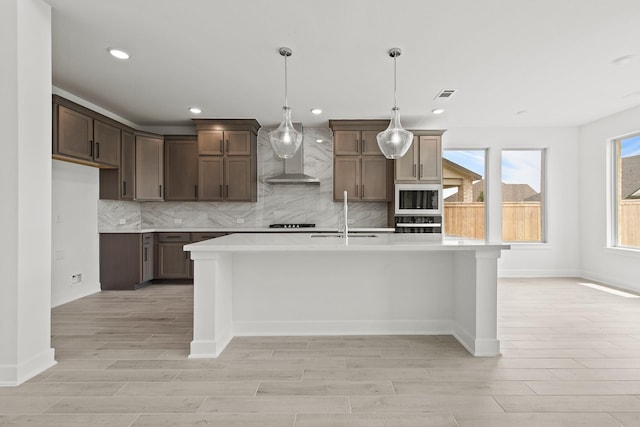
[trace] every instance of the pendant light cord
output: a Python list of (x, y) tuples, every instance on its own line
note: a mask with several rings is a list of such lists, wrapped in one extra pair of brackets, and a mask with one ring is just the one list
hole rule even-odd
[(284, 56), (285, 62), (285, 74), (284, 72), (285, 80), (285, 107), (288, 107), (288, 97), (287, 78), (287, 56), (289, 56), (285, 54)]
[(398, 108), (397, 107), (397, 86), (396, 71), (396, 67), (397, 55), (394, 55), (394, 109)]

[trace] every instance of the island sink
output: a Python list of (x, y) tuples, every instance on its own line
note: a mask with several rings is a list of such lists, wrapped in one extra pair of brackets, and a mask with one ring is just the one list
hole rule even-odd
[[(310, 237), (313, 238), (321, 237), (325, 237), (344, 238), (345, 237), (343, 233), (323, 233), (321, 234), (311, 234)], [(346, 236), (350, 238), (353, 237), (359, 237), (374, 238), (379, 236), (375, 234), (373, 234), (350, 233)]]

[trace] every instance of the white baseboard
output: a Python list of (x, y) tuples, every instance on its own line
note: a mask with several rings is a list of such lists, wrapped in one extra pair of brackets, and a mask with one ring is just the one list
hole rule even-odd
[(388, 334), (399, 335), (452, 335), (452, 321), (446, 320), (426, 320), (422, 321), (400, 320), (393, 320), (389, 321), (278, 321), (274, 322), (256, 321), (234, 321), (233, 326), (234, 336), (289, 336), (293, 335), (302, 336), (325, 335), (384, 335)]
[(477, 357), (493, 357), (500, 354), (500, 341), (496, 339), (474, 339), (471, 334), (459, 325), (455, 325), (452, 334), (460, 343), (464, 347), (473, 355)]
[(191, 342), (190, 349), (189, 359), (213, 358), (217, 358), (227, 346), (233, 337), (229, 335), (227, 338), (215, 341), (195, 340)]
[(551, 269), (547, 270), (541, 269), (498, 269), (498, 278), (517, 278), (540, 277), (581, 277), (580, 271), (575, 269)]
[(14, 365), (0, 365), (0, 387), (17, 386), (39, 374), (57, 363), (54, 358), (55, 354), (55, 350), (52, 347), (27, 360)]
[(628, 290), (634, 292), (640, 292), (640, 282), (636, 281), (635, 282), (629, 281), (624, 278), (618, 277), (614, 274), (610, 273), (607, 273), (606, 276), (595, 272), (589, 271), (584, 271), (578, 276), (585, 279), (594, 281), (599, 282), (606, 285), (624, 290)]
[(101, 287), (100, 283), (95, 283), (93, 284), (89, 284), (72, 288), (74, 293), (67, 293), (63, 295), (59, 296), (55, 295), (52, 291), (52, 303), (51, 308), (56, 307), (76, 300), (99, 292), (101, 291)]

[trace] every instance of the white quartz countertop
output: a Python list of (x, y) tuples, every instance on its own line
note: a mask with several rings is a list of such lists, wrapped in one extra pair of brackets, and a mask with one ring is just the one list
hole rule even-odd
[(510, 249), (510, 245), (473, 240), (457, 240), (448, 239), (442, 240), (428, 234), (390, 233), (373, 233), (369, 235), (351, 236), (347, 239), (314, 233), (278, 233), (272, 234), (250, 234), (234, 234), (193, 244), (186, 245), (185, 250), (195, 253), (200, 252), (269, 252), (292, 251), (353, 251), (357, 252), (382, 251), (460, 251), (469, 250), (473, 251)]
[[(188, 227), (183, 228), (147, 228), (136, 230), (102, 230), (98, 233), (108, 234), (113, 233), (141, 233), (164, 232), (177, 232), (224, 233), (315, 233), (338, 232), (335, 228), (318, 227), (312, 228), (280, 228), (258, 227), (217, 228), (197, 227)], [(354, 227), (349, 227), (350, 232), (357, 233), (393, 233), (395, 228)]]

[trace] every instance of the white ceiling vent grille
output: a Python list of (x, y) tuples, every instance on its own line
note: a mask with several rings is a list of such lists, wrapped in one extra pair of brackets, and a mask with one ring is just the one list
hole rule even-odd
[(451, 89), (445, 89), (440, 92), (437, 95), (434, 99), (440, 99), (442, 98), (447, 99), (451, 97), (455, 92), (455, 90)]

